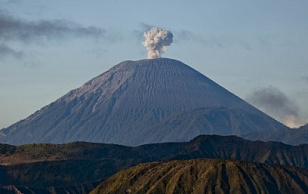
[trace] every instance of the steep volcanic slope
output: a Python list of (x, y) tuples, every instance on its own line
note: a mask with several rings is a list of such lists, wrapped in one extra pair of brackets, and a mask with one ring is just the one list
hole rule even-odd
[(284, 166), (253, 163), (244, 162), (213, 159), (200, 159), (197, 160), (161, 162), (157, 162), (142, 164), (118, 173), (106, 180), (90, 193), (92, 194), (103, 193), (166, 193), (256, 193), (306, 193), (308, 190), (308, 169), (300, 169)]
[[(292, 130), (283, 127), (279, 128), (277, 123), (270, 120), (273, 119), (264, 117), (264, 114), (258, 114), (254, 112), (249, 112), (242, 109), (236, 109), (221, 107), (208, 107), (185, 111), (180, 111), (164, 119), (154, 126), (146, 128), (142, 133), (138, 134), (134, 140), (144, 143), (143, 138), (147, 133), (152, 135), (146, 140), (149, 142), (164, 142), (183, 141), (187, 141), (187, 139), (191, 139), (201, 134), (212, 134), (227, 135), (234, 134), (240, 136), (250, 136), (245, 139), (263, 140), (265, 138), (264, 134), (269, 135), (264, 129), (270, 129), (271, 133), (279, 131), (284, 131), (288, 132)], [(274, 140), (280, 141), (282, 137), (272, 134), (267, 141)], [(257, 138), (255, 138), (254, 133), (258, 133), (261, 135)], [(308, 141), (308, 139), (302, 139), (302, 142)], [(287, 138), (286, 140), (287, 144), (289, 142)], [(176, 137), (174, 133), (174, 132), (176, 132)], [(295, 142), (296, 145), (299, 142)]]
[[(252, 132), (269, 131), (280, 129), (289, 130), (285, 126), (264, 114), (190, 67), (176, 60), (158, 59), (135, 61), (126, 61), (119, 64), (88, 82), (81, 87), (70, 92), (64, 96), (25, 119), (1, 131), (0, 142), (16, 144), (47, 142), (58, 143), (77, 141), (83, 141), (113, 143), (128, 145), (136, 145), (147, 143), (169, 141), (186, 141), (199, 134), (245, 135)], [(183, 127), (181, 122), (177, 122), (177, 118), (192, 123)], [(172, 125), (168, 125), (168, 119), (171, 119)], [(169, 138), (161, 138), (162, 134)], [(191, 119), (195, 117), (196, 123)], [(205, 112), (200, 113), (200, 109)], [(224, 123), (220, 125), (222, 119)]]

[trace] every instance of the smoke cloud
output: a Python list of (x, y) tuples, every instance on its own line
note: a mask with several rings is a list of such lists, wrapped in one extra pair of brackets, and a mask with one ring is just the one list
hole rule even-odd
[(280, 121), (284, 124), (292, 128), (295, 128), (305, 124), (302, 118), (300, 118), (299, 113), (299, 109), (296, 103), (292, 101), (282, 92), (276, 88), (271, 86), (270, 87), (264, 88), (259, 89), (248, 95), (246, 99), (247, 101), (261, 110)]
[(156, 27), (152, 27), (150, 31), (144, 33), (144, 36), (146, 40), (142, 43), (147, 49), (148, 50), (148, 54), (147, 58), (150, 59), (160, 58), (162, 53), (166, 52), (166, 46), (168, 46), (172, 43), (173, 39), (173, 33), (172, 35), (171, 31), (165, 30), (160, 29)]

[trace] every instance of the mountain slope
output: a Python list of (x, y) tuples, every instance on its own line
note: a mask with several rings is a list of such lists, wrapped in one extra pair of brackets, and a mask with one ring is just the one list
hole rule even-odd
[(299, 167), (308, 168), (308, 145), (292, 146), (276, 142), (249, 141), (233, 136), (226, 136), (208, 135), (206, 136), (199, 136), (191, 141), (183, 143), (171, 143), (151, 144), (134, 147), (129, 147), (110, 144), (102, 144), (79, 142), (59, 145), (55, 144), (33, 144), (18, 146), (13, 146), (0, 144), (0, 185), (17, 185), (21, 187), (39, 188), (60, 187), (58, 186), (66, 187), (72, 185), (81, 184), (107, 178), (123, 169), (142, 163), (154, 161), (165, 160), (193, 159), (204, 158), (214, 158), (227, 159), (274, 164), (279, 164)]
[(33, 188), (26, 186), (17, 186), (13, 185), (5, 186), (0, 186), (0, 193), (3, 194), (52, 194), (87, 194), (95, 188), (102, 181), (96, 181), (94, 182), (81, 184), (63, 187), (51, 187), (43, 188), (45, 187), (37, 188)]
[(299, 129), (301, 130), (302, 129), (308, 130), (308, 124), (304, 125), (298, 128)]
[(261, 164), (236, 161), (212, 159), (201, 159), (197, 160), (157, 162), (142, 164), (122, 171), (118, 173), (106, 180), (90, 193), (93, 194), (102, 193), (217, 193), (305, 193), (308, 189), (308, 170), (293, 168), (285, 166)]
[[(215, 158), (239, 160), (265, 163), (280, 164), (308, 168), (308, 144), (304, 144), (297, 146), (292, 146), (277, 142), (250, 141), (234, 136), (201, 135), (188, 142), (174, 143), (148, 144), (135, 147), (130, 147), (111, 144), (103, 144), (80, 142), (64, 144), (31, 144), (19, 146), (13, 146), (4, 144), (0, 144), (0, 165), (10, 166), (24, 163), (28, 163), (50, 161), (65, 161), (67, 162), (76, 160), (81, 161), (102, 160), (121, 160), (125, 161), (146, 162), (159, 160), (182, 159), (207, 158)], [(97, 177), (101, 179), (106, 177)]]
[[(224, 135), (245, 135), (252, 132), (260, 131), (264, 132), (288, 128), (261, 112), (198, 72), (181, 62), (175, 60), (162, 58), (158, 59), (135, 61), (126, 61), (119, 64), (88, 82), (81, 87), (74, 90), (25, 119), (1, 131), (0, 142), (12, 144), (38, 143), (42, 142), (61, 143), (79, 141), (114, 143), (125, 145), (138, 145), (146, 143), (169, 141), (187, 141), (197, 135), (204, 134), (209, 132)], [(188, 114), (195, 114), (201, 108), (211, 109), (215, 117), (207, 117), (201, 126), (197, 123), (183, 128), (181, 124), (171, 126), (177, 129), (167, 128), (169, 139), (163, 139), (159, 136), (166, 131), (164, 127), (169, 117), (173, 122), (177, 116), (182, 117)], [(221, 118), (229, 123), (222, 128), (218, 128)], [(186, 135), (192, 125), (195, 129), (193, 134)], [(244, 121), (241, 116), (248, 119)], [(220, 111), (224, 108), (228, 111)]]
[(303, 126), (296, 129), (279, 129), (268, 131), (266, 133), (263, 131), (258, 131), (244, 135), (242, 137), (247, 139), (254, 140), (258, 140), (262, 139), (264, 141), (268, 141), (273, 140), (283, 142), (288, 144), (295, 145), (302, 143), (308, 143), (308, 126), (307, 124)]
[[(139, 142), (144, 143), (143, 138), (147, 134), (152, 134), (146, 141), (155, 142), (159, 142), (186, 141), (195, 137), (201, 134), (212, 134), (227, 135), (234, 134), (245, 137), (254, 133), (259, 133), (260, 137), (254, 140), (263, 139), (262, 134), (269, 132), (264, 129), (273, 129), (269, 131), (291, 131), (290, 129), (285, 129), (285, 127), (281, 127), (269, 117), (267, 118), (262, 114), (246, 111), (242, 109), (233, 109), (222, 107), (212, 108), (214, 107), (208, 107), (185, 111), (180, 111), (164, 119), (156, 125), (146, 128), (132, 140)], [(266, 139), (267, 141), (274, 140), (281, 140), (276, 136), (272, 139)], [(252, 139), (255, 137), (251, 136), (246, 139)], [(176, 132), (176, 137), (174, 133), (174, 132)], [(303, 142), (305, 142), (303, 138)], [(164, 130), (157, 130), (162, 129)]]

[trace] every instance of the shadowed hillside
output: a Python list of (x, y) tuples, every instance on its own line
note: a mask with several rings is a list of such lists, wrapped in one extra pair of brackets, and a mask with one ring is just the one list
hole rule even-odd
[(269, 141), (274, 139), (277, 141), (278, 141), (293, 145), (297, 145), (300, 143), (308, 143), (308, 124), (307, 124), (303, 126), (295, 129), (280, 129), (269, 131), (265, 132), (267, 133), (261, 132), (255, 132), (244, 135), (242, 137), (246, 139), (254, 140), (258, 140)]
[(276, 165), (261, 164), (227, 160), (209, 159), (199, 159), (197, 160), (158, 162), (148, 163), (139, 165), (120, 172), (106, 180), (90, 193), (92, 194), (123, 193), (214, 193), (304, 193), (308, 191), (308, 170)]
[(0, 186), (0, 193), (3, 194), (51, 194), (87, 194), (95, 188), (101, 181), (96, 181), (94, 182), (81, 184), (63, 187), (58, 187), (38, 188), (33, 188), (26, 186), (16, 186), (12, 185), (6, 186)]
[(129, 147), (110, 144), (100, 144), (80, 142), (65, 144), (31, 144), (19, 146), (13, 146), (5, 144), (0, 144), (0, 185), (16, 185), (34, 187), (66, 186), (76, 184), (80, 184), (106, 178), (125, 168), (133, 166), (142, 163), (160, 160), (191, 159), (202, 158), (216, 158), (258, 162), (263, 163), (280, 164), (308, 168), (308, 145), (292, 146), (276, 142), (271, 142), (251, 141), (233, 136), (227, 136), (207, 135), (198, 137), (189, 142), (183, 143), (172, 143), (150, 144), (134, 147)]

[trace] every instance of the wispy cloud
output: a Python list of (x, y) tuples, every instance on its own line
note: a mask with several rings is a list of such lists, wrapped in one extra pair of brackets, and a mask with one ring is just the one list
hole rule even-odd
[(308, 76), (303, 76), (302, 75), (301, 80), (303, 83), (308, 85)]
[(21, 58), (25, 55), (24, 54), (22, 51), (16, 51), (13, 49), (2, 43), (0, 45), (0, 59), (4, 59), (2, 58), (9, 56), (20, 59)]
[(185, 30), (178, 31), (174, 31), (175, 38), (175, 42), (190, 41), (198, 43), (203, 45), (207, 47), (222, 47), (224, 46), (223, 42), (216, 37), (211, 36), (205, 37), (201, 36), (190, 31), (185, 29)]
[(134, 38), (135, 37), (138, 41), (143, 41), (144, 39), (144, 35), (143, 37), (144, 32), (146, 32), (150, 30), (153, 26), (154, 26), (156, 25), (145, 24), (147, 23), (140, 22), (139, 24), (140, 28), (138, 29), (133, 30), (132, 34)]
[(75, 23), (64, 20), (54, 20), (50, 21), (46, 20), (36, 21), (35, 22), (31, 21), (26, 21), (14, 18), (8, 15), (0, 13), (0, 41), (16, 40), (24, 42), (29, 42), (34, 41), (41, 38), (50, 39), (61, 38), (67, 36), (75, 36), (80, 37), (82, 36), (99, 37), (105, 34), (106, 30), (94, 27), (83, 27)]
[(179, 32), (177, 32), (178, 37), (182, 40), (189, 40), (194, 39), (195, 35), (191, 32), (187, 30), (183, 30)]
[(270, 86), (268, 87), (259, 89), (254, 91), (250, 94), (247, 96), (246, 100), (253, 105), (262, 110), (268, 114), (284, 123), (286, 125), (290, 127), (297, 127), (302, 125), (305, 124), (299, 114), (299, 108), (296, 103), (291, 100), (282, 92), (277, 88)]
[(48, 20), (28, 21), (20, 19), (13, 17), (6, 12), (0, 11), (0, 59), (9, 56), (20, 59), (26, 53), (23, 51), (17, 51), (13, 49), (10, 45), (13, 43), (40, 44), (45, 41), (56, 40), (63, 40), (75, 38), (93, 38), (99, 40), (101, 39), (111, 41), (109, 42), (114, 42), (114, 37), (111, 35), (104, 29), (91, 26), (85, 27), (81, 25), (74, 22), (59, 19), (57, 20)]

